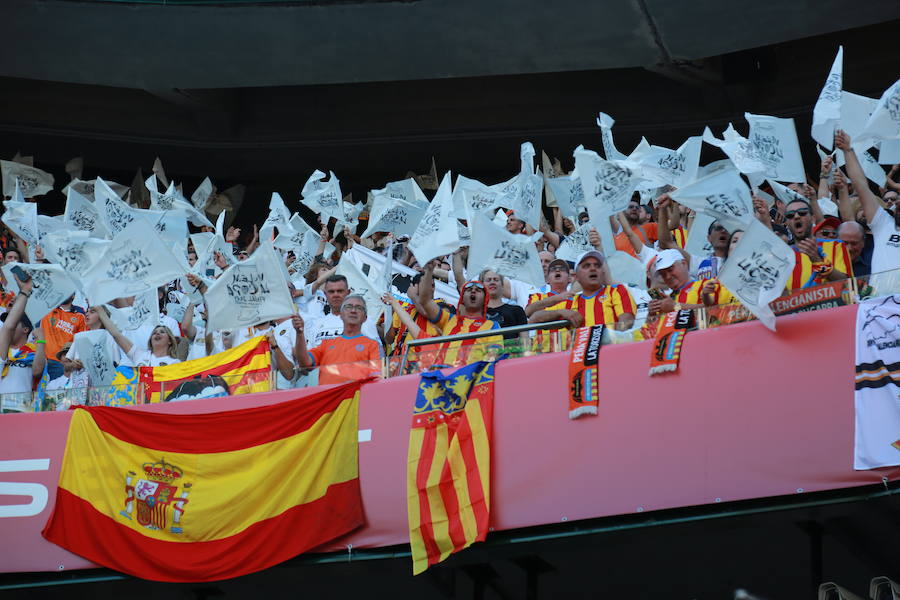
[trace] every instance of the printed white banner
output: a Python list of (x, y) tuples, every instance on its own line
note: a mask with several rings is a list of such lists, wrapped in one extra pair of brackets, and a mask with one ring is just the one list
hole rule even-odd
[(696, 211), (705, 213), (715, 217), (729, 216), (745, 222), (753, 218), (752, 199), (749, 189), (735, 169), (720, 169), (711, 174), (701, 178), (683, 188), (670, 192), (670, 196), (677, 202)]
[(330, 178), (325, 181), (325, 175), (322, 171), (316, 170), (307, 181), (302, 190), (302, 202), (321, 217), (322, 222), (327, 224), (328, 220), (333, 217), (341, 222), (346, 219), (341, 191), (339, 181), (334, 173), (330, 171)]
[[(0, 220), (14, 233), (20, 237), (28, 244), (30, 248), (39, 243), (40, 231), (38, 225), (36, 203), (22, 201), (10, 200), (4, 202), (5, 211)], [(22, 196), (14, 192), (14, 199), (17, 195)]]
[(872, 142), (879, 140), (900, 139), (900, 80), (898, 80), (887, 89), (879, 99), (875, 109), (870, 116), (863, 130), (853, 143), (867, 143), (870, 147)]
[(277, 249), (294, 252), (294, 260), (289, 266), (295, 273), (295, 277), (304, 275), (312, 264), (322, 238), (299, 215), (295, 214), (291, 218), (287, 227), (280, 231), (273, 244)]
[(135, 295), (132, 306), (119, 309), (110, 308), (111, 319), (120, 330), (135, 330), (146, 324), (154, 326), (160, 321), (158, 293), (157, 289), (152, 289), (145, 292)]
[(544, 283), (544, 277), (537, 250), (534, 242), (543, 235), (539, 232), (531, 236), (513, 234), (491, 222), (487, 217), (480, 213), (475, 213), (470, 224), (473, 239), (478, 239), (478, 243), (470, 247), (468, 260), (467, 271), (473, 277), (485, 268), (491, 268), (505, 276), (523, 281), (540, 288)]
[(383, 262), (380, 269), (369, 269), (367, 274), (350, 256), (346, 252), (341, 258), (334, 274), (342, 275), (347, 278), (347, 282), (352, 294), (358, 294), (364, 297), (367, 309), (367, 319), (376, 324), (384, 312), (385, 306), (381, 300), (382, 295), (387, 291), (380, 277), (383, 269)]
[(769, 329), (775, 331), (775, 316), (768, 304), (782, 294), (795, 264), (795, 252), (770, 230), (755, 219), (752, 219), (718, 275), (719, 281)]
[(556, 257), (564, 260), (574, 262), (584, 253), (595, 249), (589, 244), (589, 233), (591, 228), (596, 227), (589, 221), (581, 225), (572, 233), (566, 236), (555, 253)]
[(668, 185), (679, 187), (686, 185), (696, 178), (699, 162), (702, 140), (702, 136), (694, 136), (689, 138), (676, 150), (650, 145), (636, 149), (628, 160), (637, 164), (641, 170), (642, 177), (657, 186)]
[[(372, 279), (385, 272), (385, 255), (378, 253), (356, 244), (347, 252), (343, 256), (355, 263), (368, 278)], [(435, 279), (435, 298), (441, 298), (453, 306), (457, 304), (459, 299), (457, 290), (452, 286), (439, 280)], [(393, 265), (391, 269), (394, 283), (401, 278), (412, 279), (418, 272), (396, 261), (392, 261)], [(394, 290), (405, 295), (406, 286)]]
[(7, 263), (2, 269), (7, 282), (10, 282), (10, 287), (18, 291), (12, 271), (13, 266), (18, 266), (30, 276), (33, 283), (32, 292), (26, 306), (26, 314), (35, 327), (39, 327), (39, 321), (51, 311), (56, 308), (75, 293), (76, 289), (75, 285), (68, 273), (58, 264), (33, 264)]
[(815, 141), (828, 149), (832, 149), (834, 131), (841, 118), (841, 102), (843, 59), (843, 47), (840, 46), (814, 108), (811, 135)]
[(119, 297), (129, 297), (157, 287), (180, 277), (185, 273), (182, 266), (159, 236), (151, 225), (142, 219), (135, 219), (112, 240), (102, 257), (84, 274), (84, 290), (91, 304), (102, 304)]
[(806, 182), (806, 177), (793, 119), (786, 119), (763, 115), (755, 115), (745, 112), (745, 118), (750, 125), (748, 138), (755, 149), (757, 159), (763, 164), (765, 176), (774, 180), (802, 183)]
[(900, 311), (900, 295), (889, 295), (861, 302), (858, 308), (856, 323), (855, 415), (854, 469), (861, 470), (900, 465), (900, 379), (897, 375), (897, 367), (900, 362), (900, 328), (896, 318)]
[(369, 223), (362, 237), (367, 237), (376, 232), (389, 232), (397, 236), (405, 235), (412, 236), (429, 207), (428, 201), (416, 182), (412, 177), (401, 181), (387, 183), (384, 188), (372, 191), (373, 202), (370, 210)]
[(73, 346), (90, 379), (91, 386), (107, 386), (111, 384), (116, 374), (113, 356), (115, 343), (109, 332), (104, 329), (80, 332), (74, 335)]
[[(716, 138), (708, 127), (704, 128), (703, 141), (719, 148), (727, 155), (732, 163), (741, 173), (750, 174), (766, 172), (766, 166), (758, 159), (756, 147), (746, 138), (737, 133), (730, 122), (723, 134), (723, 139)], [(721, 160), (701, 168), (698, 172), (698, 177), (702, 177), (709, 172), (710, 168), (716, 169), (720, 168)]]
[(109, 232), (105, 224), (105, 220), (98, 210), (96, 205), (70, 186), (68, 193), (64, 216), (64, 220), (77, 229), (84, 231), (97, 238), (109, 238)]
[(574, 152), (576, 168), (581, 179), (585, 201), (591, 220), (598, 222), (603, 218), (616, 214), (627, 207), (636, 186), (641, 177), (632, 163), (606, 161), (596, 153), (579, 146)]
[(50, 232), (43, 237), (42, 244), (45, 257), (52, 262), (58, 264), (79, 283), (81, 278), (102, 255), (110, 244), (109, 240), (93, 238), (87, 231), (63, 231)]
[(250, 257), (229, 267), (209, 288), (205, 294), (208, 308), (208, 329), (213, 330), (225, 330), (253, 326), (263, 322), (291, 315), (294, 311), (294, 305), (287, 287), (279, 257), (270, 242), (263, 242)]
[(201, 183), (191, 196), (191, 201), (195, 208), (203, 212), (209, 200), (215, 189), (209, 177), (206, 177)]
[(576, 168), (572, 173), (554, 178), (544, 180), (555, 198), (561, 214), (574, 222), (577, 222), (578, 213), (586, 207), (586, 204), (581, 180)]
[(601, 112), (597, 119), (597, 124), (601, 130), (601, 135), (605, 156), (607, 160), (625, 160), (627, 157), (616, 149), (611, 130), (615, 122), (612, 117), (605, 113)]
[(448, 171), (444, 176), (434, 197), (408, 243), (408, 247), (420, 265), (424, 266), (431, 259), (451, 253), (460, 247), (459, 224), (454, 210), (451, 189), (451, 175)]
[(265, 240), (271, 239), (273, 230), (277, 227), (279, 234), (288, 229), (291, 215), (279, 193), (273, 191), (269, 205), (269, 215), (259, 230), (260, 239)]

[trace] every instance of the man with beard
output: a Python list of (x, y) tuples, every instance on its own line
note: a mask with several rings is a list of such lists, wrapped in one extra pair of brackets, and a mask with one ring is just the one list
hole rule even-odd
[(795, 240), (794, 249), (796, 253), (795, 266), (787, 285), (789, 290), (795, 290), (830, 281), (841, 280), (852, 274), (850, 259), (845, 245), (839, 240), (816, 239), (813, 235), (814, 218), (810, 204), (803, 199), (795, 199), (785, 206), (785, 221)]
[(900, 268), (900, 212), (894, 203), (893, 213), (880, 206), (877, 196), (870, 190), (866, 177), (851, 144), (851, 137), (843, 130), (836, 130), (834, 139), (835, 147), (843, 151), (846, 163), (847, 175), (854, 183), (863, 209), (865, 218), (873, 235), (874, 246), (871, 262), (871, 273), (877, 273)]
[(692, 255), (691, 260), (691, 272), (695, 274), (698, 279), (707, 279), (717, 277), (718, 273), (721, 269), (724, 261), (727, 256), (729, 247), (730, 234), (726, 228), (718, 221), (713, 221), (708, 228), (708, 239), (714, 253), (702, 259)]
[(575, 278), (583, 290), (570, 299), (558, 303), (544, 310), (538, 310), (531, 315), (529, 322), (540, 323), (564, 319), (569, 321), (575, 327), (605, 324), (620, 330), (628, 329), (633, 323), (636, 310), (635, 304), (626, 287), (620, 284), (614, 285), (610, 283), (606, 269), (604, 256), (598, 251), (590, 251), (583, 254), (576, 263)]
[[(461, 286), (458, 310), (454, 313), (451, 308), (438, 306), (434, 298), (433, 271), (435, 266), (430, 261), (425, 268), (419, 286), (419, 300), (424, 313), (430, 321), (439, 327), (443, 335), (453, 335), (494, 330), (500, 327), (498, 323), (487, 318), (486, 313), (489, 298), (484, 285), (481, 281), (470, 281)], [(480, 338), (447, 342), (436, 345), (419, 347), (420, 364), (430, 364), (434, 366), (452, 365), (456, 366), (483, 360), (488, 354), (499, 352), (502, 347), (502, 339), (499, 335)]]

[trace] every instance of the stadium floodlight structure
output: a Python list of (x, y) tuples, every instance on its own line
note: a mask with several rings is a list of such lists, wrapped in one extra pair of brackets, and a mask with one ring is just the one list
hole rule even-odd
[(819, 585), (818, 596), (818, 600), (864, 600), (861, 597), (832, 582), (826, 582)]
[(900, 600), (900, 585), (887, 577), (881, 576), (872, 579), (870, 583), (869, 594), (871, 600)]

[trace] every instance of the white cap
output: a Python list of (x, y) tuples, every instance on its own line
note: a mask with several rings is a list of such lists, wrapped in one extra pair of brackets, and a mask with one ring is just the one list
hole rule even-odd
[(680, 251), (675, 249), (666, 249), (658, 253), (656, 259), (654, 266), (654, 272), (671, 267), (674, 264), (679, 261), (684, 260), (684, 258)]

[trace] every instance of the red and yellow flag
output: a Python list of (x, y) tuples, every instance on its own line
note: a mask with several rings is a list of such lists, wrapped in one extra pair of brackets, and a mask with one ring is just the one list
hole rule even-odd
[(182, 383), (196, 379), (204, 379), (224, 388), (219, 395), (235, 395), (249, 393), (271, 391), (271, 357), (269, 344), (265, 336), (259, 336), (223, 352), (197, 359), (159, 367), (140, 367), (140, 381), (143, 388), (145, 402), (156, 403), (166, 400)]
[(428, 372), (421, 375), (410, 435), (407, 476), (408, 514), (414, 575), (447, 558), (451, 554), (485, 538), (488, 530), (490, 499), (490, 448), (494, 379), (494, 362), (478, 362), (459, 369), (445, 376), (438, 372)]
[(358, 405), (360, 382), (354, 382), (295, 400), (266, 406), (207, 414), (179, 415), (110, 407), (79, 407), (72, 415), (54, 510), (43, 532), (45, 539), (98, 564), (145, 579), (174, 582), (213, 581), (260, 571), (351, 531), (364, 523), (358, 475)]

